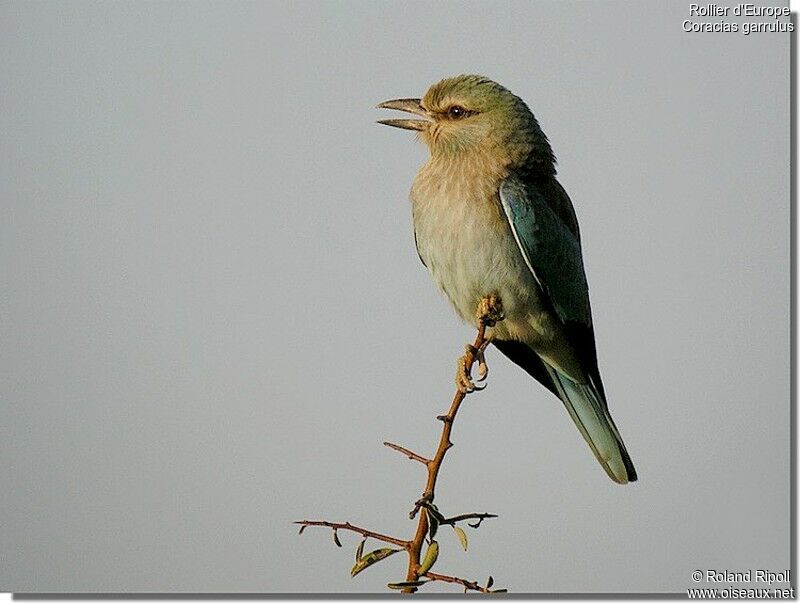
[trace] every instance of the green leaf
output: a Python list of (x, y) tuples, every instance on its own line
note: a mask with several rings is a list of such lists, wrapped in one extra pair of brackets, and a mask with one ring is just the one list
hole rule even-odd
[(361, 541), (360, 542), (356, 550), (356, 554), (355, 558), (356, 562), (358, 562), (362, 559), (363, 551), (366, 540), (366, 538)]
[(426, 554), (422, 562), (418, 571), (418, 575), (423, 575), (431, 569), (437, 560), (439, 552), (439, 545), (437, 541), (433, 540), (430, 543), (427, 549)]
[(355, 564), (351, 570), (351, 577), (353, 577), (365, 569), (393, 554), (403, 549), (381, 548), (382, 549), (377, 549), (365, 555)]
[(342, 547), (342, 544), (339, 539), (338, 536), (337, 530), (334, 529), (333, 532), (333, 538), (334, 542), (338, 547)]
[(453, 529), (459, 540), (463, 549), (466, 551), (467, 550), (468, 542), (466, 534), (463, 529), (457, 526), (453, 526)]

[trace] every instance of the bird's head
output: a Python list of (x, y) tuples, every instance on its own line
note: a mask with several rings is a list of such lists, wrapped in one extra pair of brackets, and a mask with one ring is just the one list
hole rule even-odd
[(385, 119), (377, 123), (416, 131), (429, 148), (432, 156), (457, 156), (463, 153), (480, 152), (505, 156), (509, 164), (525, 164), (531, 161), (555, 163), (551, 149), (535, 118), (524, 101), (496, 82), (478, 75), (462, 75), (442, 80), (430, 87), (422, 98), (405, 98), (383, 102), (377, 107), (402, 111), (418, 115), (424, 119)]

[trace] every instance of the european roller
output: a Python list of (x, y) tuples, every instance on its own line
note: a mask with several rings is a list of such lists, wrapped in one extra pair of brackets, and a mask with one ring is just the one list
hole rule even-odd
[[(416, 176), (411, 191), (414, 236), (419, 257), (461, 318), (477, 327), (476, 311), (484, 298), (500, 298), (504, 317), (487, 331), (493, 345), (560, 399), (606, 473), (619, 484), (637, 480), (636, 471), (609, 410), (598, 364), (587, 281), (583, 264), (579, 227), (570, 198), (556, 178), (555, 158), (548, 140), (526, 103), (502, 86), (482, 76), (464, 75), (438, 81), (422, 97), (384, 101), (378, 107), (412, 113), (423, 119), (385, 119), (378, 123), (415, 131), (429, 149), (429, 158)], [(475, 389), (467, 374), (455, 379), (463, 392)]]

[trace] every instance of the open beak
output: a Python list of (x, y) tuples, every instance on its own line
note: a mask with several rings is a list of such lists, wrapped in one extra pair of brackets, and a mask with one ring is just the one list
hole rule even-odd
[[(412, 98), (406, 99), (398, 99), (386, 101), (378, 105), (377, 108), (381, 108), (397, 110), (418, 115), (425, 117), (429, 117), (427, 112), (421, 105), (421, 99)], [(422, 120), (416, 119), (387, 119), (376, 122), (381, 124), (409, 130), (424, 130), (431, 123), (429, 119)]]

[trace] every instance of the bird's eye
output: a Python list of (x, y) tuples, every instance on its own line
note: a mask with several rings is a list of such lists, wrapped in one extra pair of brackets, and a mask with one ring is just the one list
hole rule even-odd
[(447, 112), (448, 117), (452, 119), (460, 119), (464, 117), (468, 114), (467, 110), (460, 106), (455, 105), (450, 107)]

